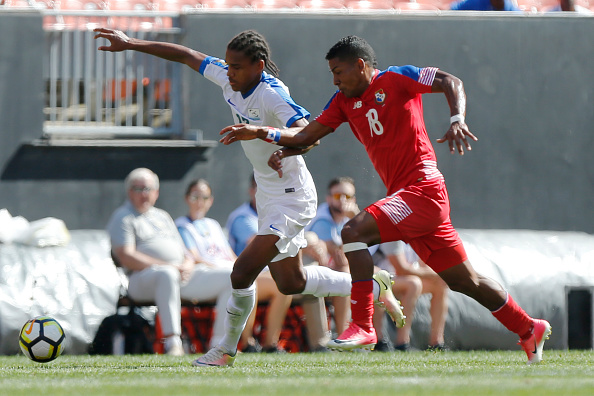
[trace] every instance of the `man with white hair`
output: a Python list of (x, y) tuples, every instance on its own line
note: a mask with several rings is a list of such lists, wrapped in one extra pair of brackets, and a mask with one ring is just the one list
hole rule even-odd
[(137, 168), (128, 175), (125, 181), (127, 201), (114, 212), (107, 226), (107, 230), (110, 236), (112, 253), (117, 262), (125, 269), (129, 279), (128, 294), (133, 300), (143, 302), (154, 302), (157, 306), (160, 317), (166, 353), (179, 356), (184, 353), (180, 336), (181, 332), (181, 299), (203, 301), (216, 300), (216, 313), (211, 342), (215, 346), (224, 335), (224, 317), (225, 307), (232, 291), (230, 278), (231, 268), (212, 268), (204, 266), (195, 266), (194, 261), (187, 253), (185, 246), (171, 216), (165, 211), (154, 206), (159, 196), (159, 180), (157, 174), (146, 168)]

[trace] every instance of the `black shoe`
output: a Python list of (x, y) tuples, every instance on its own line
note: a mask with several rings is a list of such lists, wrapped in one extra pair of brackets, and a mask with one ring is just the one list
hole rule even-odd
[(404, 344), (396, 345), (394, 348), (395, 351), (405, 352), (409, 352), (411, 349), (409, 342)]
[(265, 353), (288, 353), (283, 349), (279, 348), (276, 344), (272, 346), (262, 348), (262, 352)]
[(243, 353), (258, 353), (262, 352), (262, 348), (260, 344), (256, 341), (255, 344), (249, 344), (245, 347), (242, 350)]
[(382, 340), (378, 340), (373, 351), (376, 352), (392, 352), (393, 350), (392, 346), (386, 341)]
[(445, 345), (446, 344), (440, 343), (442, 344), (429, 345), (427, 349), (427, 351), (432, 352), (445, 352), (447, 349)]

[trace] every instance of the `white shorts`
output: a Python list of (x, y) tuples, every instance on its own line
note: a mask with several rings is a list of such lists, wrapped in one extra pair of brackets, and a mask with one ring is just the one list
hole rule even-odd
[(281, 195), (273, 197), (262, 193), (258, 190), (256, 196), (259, 229), (257, 235), (276, 235), (280, 237), (279, 241), (276, 243), (279, 253), (271, 262), (279, 261), (285, 258), (297, 256), (300, 249), (306, 247), (307, 243), (304, 236), (304, 229), (316, 215), (317, 203), (317, 194), (314, 187), (313, 189), (304, 188), (293, 192), (285, 193)]

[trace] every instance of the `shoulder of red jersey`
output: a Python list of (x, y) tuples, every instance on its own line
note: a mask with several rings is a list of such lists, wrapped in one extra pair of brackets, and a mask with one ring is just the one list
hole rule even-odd
[(330, 99), (324, 107), (323, 110), (326, 110), (338, 95), (342, 93), (338, 90), (337, 90)]
[(435, 77), (438, 68), (434, 67), (425, 67), (421, 68), (416, 66), (410, 65), (403, 66), (391, 66), (386, 69), (378, 73), (378, 78), (382, 76), (387, 76), (395, 74), (410, 78), (416, 82), (426, 85), (431, 86)]

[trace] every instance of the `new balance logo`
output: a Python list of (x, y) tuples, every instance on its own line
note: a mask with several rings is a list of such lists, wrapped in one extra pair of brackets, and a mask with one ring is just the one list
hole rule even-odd
[(358, 101), (354, 103), (354, 105), (353, 109), (363, 108), (362, 107), (362, 101)]
[(353, 304), (357, 304), (357, 301), (352, 299), (351, 300), (352, 305)]

